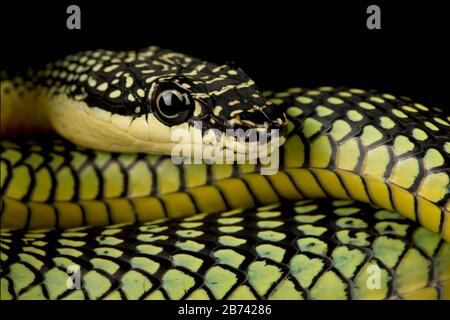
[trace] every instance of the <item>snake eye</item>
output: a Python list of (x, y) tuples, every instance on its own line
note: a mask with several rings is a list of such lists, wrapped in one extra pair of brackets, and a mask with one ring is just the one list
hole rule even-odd
[(193, 112), (195, 104), (192, 98), (188, 92), (175, 84), (163, 83), (157, 87), (153, 96), (153, 108), (156, 118), (163, 123), (169, 126), (177, 125), (187, 121), (189, 119)]

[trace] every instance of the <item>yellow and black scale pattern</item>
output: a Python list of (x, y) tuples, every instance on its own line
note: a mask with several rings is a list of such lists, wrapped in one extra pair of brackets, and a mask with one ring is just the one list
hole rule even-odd
[[(56, 140), (38, 143), (1, 141), (1, 236), (0, 267), (2, 299), (19, 298), (113, 298), (198, 299), (202, 298), (231, 299), (247, 298), (316, 299), (449, 298), (449, 261), (450, 217), (449, 189), (450, 119), (438, 109), (432, 109), (402, 97), (357, 89), (321, 87), (313, 90), (294, 88), (271, 96), (271, 112), (276, 106), (288, 114), (288, 140), (280, 149), (280, 171), (272, 176), (261, 176), (259, 165), (174, 165), (168, 157), (94, 151)], [(82, 290), (67, 289), (67, 266), (81, 266)], [(378, 289), (369, 288), (374, 264), (382, 271)], [(329, 204), (309, 199), (326, 198), (342, 199)], [(371, 203), (375, 208), (361, 202)]]
[(174, 165), (169, 157), (152, 155), (109, 153), (80, 148), (66, 142), (51, 140), (46, 144), (2, 142), (1, 156), (2, 226), (16, 228), (75, 227), (85, 225), (101, 226), (128, 221), (141, 222), (163, 217), (176, 217), (207, 212), (219, 212), (235, 208), (250, 208), (287, 199), (327, 197), (358, 200), (398, 212), (440, 234), (446, 239), (450, 240), (449, 195), (449, 120), (439, 110), (429, 110), (425, 106), (389, 95), (350, 89), (322, 87), (316, 90), (292, 89), (288, 92), (276, 94), (272, 100), (274, 104), (287, 104), (289, 138), (280, 151), (280, 172), (271, 176), (259, 175), (260, 165), (205, 165)]
[[(2, 233), (1, 299), (254, 299), (450, 299), (450, 244), (436, 234), (396, 213), (348, 200), (323, 201), (311, 200), (292, 201), (246, 210), (237, 209), (217, 214), (201, 214), (181, 219), (161, 219), (137, 225), (123, 224), (105, 227), (83, 227), (74, 229), (41, 231), (15, 231)], [(74, 266), (80, 267), (82, 289), (67, 289), (67, 269)], [(375, 271), (379, 280), (372, 280)]]

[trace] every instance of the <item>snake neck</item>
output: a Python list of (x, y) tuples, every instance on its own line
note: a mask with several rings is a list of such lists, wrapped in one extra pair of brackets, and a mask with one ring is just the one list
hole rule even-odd
[(49, 98), (41, 88), (35, 86), (35, 72), (29, 69), (27, 72), (13, 76), (3, 71), (0, 74), (0, 88), (1, 92), (0, 100), (1, 104), (0, 115), (0, 133), (2, 138), (6, 138), (20, 136), (32, 136), (38, 134), (46, 134), (53, 131), (47, 112), (45, 107)]

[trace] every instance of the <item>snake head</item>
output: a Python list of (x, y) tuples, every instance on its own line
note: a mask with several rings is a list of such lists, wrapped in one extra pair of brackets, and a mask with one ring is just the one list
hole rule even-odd
[[(52, 81), (48, 75), (66, 73), (66, 78), (50, 105), (50, 118), (56, 130), (67, 139), (84, 146), (91, 148), (117, 152), (137, 152), (170, 154), (174, 146), (173, 133), (178, 129), (185, 129), (191, 137), (197, 134), (210, 137), (199, 142), (203, 146), (229, 141), (224, 133), (231, 129), (247, 133), (252, 130), (270, 139), (276, 131), (280, 144), (284, 142), (286, 118), (280, 106), (274, 105), (264, 97), (255, 84), (241, 69), (228, 65), (218, 65), (175, 52), (155, 47), (151, 47), (140, 51), (119, 52), (103, 51), (88, 52), (68, 57), (64, 60), (50, 67), (47, 73), (46, 84), (52, 87)], [(216, 139), (211, 139), (211, 130)], [(198, 145), (198, 141), (189, 143)]]

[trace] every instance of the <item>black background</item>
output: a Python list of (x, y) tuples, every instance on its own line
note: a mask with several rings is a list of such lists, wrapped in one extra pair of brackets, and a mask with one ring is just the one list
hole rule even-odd
[[(0, 302), (4, 314), (14, 314), (19, 319), (40, 314), (49, 319), (59, 319), (63, 317), (69, 319), (92, 318), (97, 315), (104, 319), (133, 319), (140, 316), (146, 319), (182, 319), (186, 320), (213, 319), (249, 319), (253, 320), (268, 319), (301, 319), (305, 318), (312, 319), (318, 318), (331, 319), (335, 318), (356, 319), (386, 319), (398, 314), (405, 318), (427, 318), (434, 319), (433, 315), (437, 316), (444, 314), (448, 309), (448, 301), (402, 301), (396, 300), (374, 301), (296, 301), (292, 300), (288, 301), (271, 301), (136, 301), (4, 301)], [(245, 306), (253, 304), (262, 305), (271, 305), (272, 313), (268, 315), (224, 315), (219, 312), (209, 317), (192, 315), (184, 316), (178, 315), (178, 309), (186, 305), (191, 306), (207, 306), (219, 310), (223, 310), (223, 305), (240, 304)], [(434, 310), (431, 316), (429, 310)]]
[[(2, 4), (1, 17), (2, 30), (1, 41), (2, 67), (9, 69), (38, 65), (76, 51), (99, 48), (114, 49), (135, 49), (155, 44), (218, 63), (233, 61), (242, 68), (264, 89), (280, 90), (292, 86), (309, 87), (327, 85), (374, 88), (397, 95), (407, 95), (420, 102), (443, 108), (450, 107), (449, 77), (450, 65), (450, 31), (449, 13), (444, 6), (445, 1), (389, 1), (259, 1), (252, 0), (204, 1), (138, 0), (114, 1), (16, 1)], [(382, 30), (368, 30), (366, 26), (366, 7), (371, 4), (378, 4), (381, 8)], [(81, 6), (81, 30), (67, 30), (66, 25), (66, 7), (72, 3)]]

